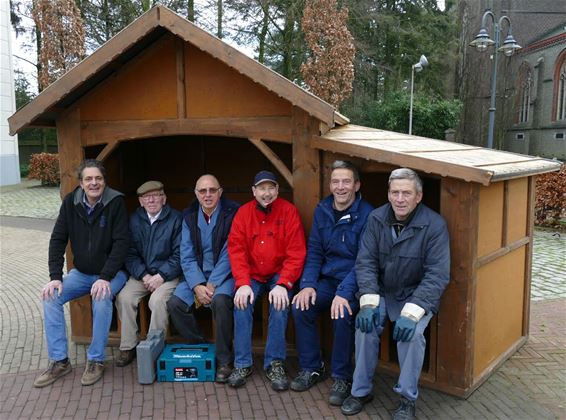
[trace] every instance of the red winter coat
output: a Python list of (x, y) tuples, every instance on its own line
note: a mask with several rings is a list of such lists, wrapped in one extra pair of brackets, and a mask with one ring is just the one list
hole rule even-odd
[(302, 273), (306, 252), (306, 244), (304, 230), (296, 207), (284, 199), (278, 198), (270, 205), (271, 211), (267, 213), (257, 208), (258, 204), (256, 200), (248, 202), (239, 209), (234, 217), (228, 240), (228, 252), (236, 289), (244, 285), (249, 285), (252, 278), (261, 282), (266, 282), (276, 274), (281, 274), (276, 283), (290, 289)]

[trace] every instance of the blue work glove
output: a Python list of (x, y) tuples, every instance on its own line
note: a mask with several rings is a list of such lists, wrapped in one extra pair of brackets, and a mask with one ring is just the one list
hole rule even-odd
[(396, 341), (406, 342), (410, 341), (413, 337), (417, 326), (417, 322), (401, 315), (396, 321), (393, 333), (393, 339)]
[(366, 307), (362, 307), (356, 317), (356, 321), (355, 325), (356, 329), (359, 329), (363, 333), (370, 333), (373, 327), (378, 327), (380, 320), (380, 306), (374, 307), (364, 306)]

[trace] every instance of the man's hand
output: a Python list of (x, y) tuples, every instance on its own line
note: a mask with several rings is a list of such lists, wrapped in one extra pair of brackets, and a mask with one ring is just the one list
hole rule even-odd
[(239, 287), (235, 294), (234, 299), (234, 303), (237, 309), (241, 310), (246, 309), (248, 304), (248, 299), (250, 304), (253, 304), (254, 300), (254, 294), (252, 288), (247, 285)]
[(400, 316), (396, 321), (393, 333), (393, 339), (396, 341), (406, 342), (410, 341), (413, 337), (416, 329), (417, 322), (412, 320), (409, 318), (404, 316)]
[(152, 277), (153, 276), (149, 274), (145, 274), (142, 279), (144, 286), (148, 291), (149, 289), (149, 281), (150, 281)]
[(49, 282), (43, 287), (41, 294), (41, 298), (44, 300), (50, 299), (54, 298), (55, 291), (57, 288), (58, 292), (58, 296), (60, 296), (62, 292), (63, 288), (63, 285), (61, 280), (53, 280)]
[(331, 315), (331, 319), (335, 319), (344, 318), (344, 310), (346, 309), (351, 317), (353, 314), (352, 310), (349, 304), (348, 300), (340, 296), (336, 295), (332, 302), (330, 311)]
[(212, 300), (213, 292), (212, 292), (204, 285), (200, 284), (196, 286), (195, 286), (193, 290), (195, 294), (198, 301), (203, 305), (207, 305), (211, 304)]
[(110, 282), (102, 279), (97, 279), (93, 284), (91, 288), (91, 295), (94, 300), (100, 300), (106, 297), (111, 295)]
[(379, 325), (380, 319), (380, 306), (372, 307), (374, 306), (363, 306), (360, 310), (356, 318), (356, 329), (358, 329), (363, 333), (369, 333), (372, 331), (373, 327)]
[(297, 309), (303, 310), (309, 310), (310, 304), (314, 305), (316, 301), (316, 290), (311, 287), (305, 287), (297, 294), (293, 298), (291, 304), (296, 306)]
[(145, 284), (146, 289), (152, 292), (154, 291), (164, 283), (164, 280), (162, 276), (158, 273), (149, 278), (147, 282), (144, 281), (144, 286)]
[(280, 311), (286, 308), (289, 304), (289, 300), (288, 293), (286, 288), (280, 285), (276, 285), (269, 293), (268, 297), (269, 303), (273, 305), (276, 310)]

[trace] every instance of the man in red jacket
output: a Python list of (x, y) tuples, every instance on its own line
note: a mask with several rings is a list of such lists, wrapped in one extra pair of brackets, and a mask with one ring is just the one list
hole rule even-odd
[(278, 197), (278, 185), (275, 175), (268, 171), (261, 171), (255, 176), (252, 191), (255, 199), (240, 207), (234, 218), (228, 240), (228, 252), (236, 290), (234, 298), (234, 350), (235, 354), (234, 369), (227, 382), (233, 387), (242, 387), (253, 371), (252, 348), (253, 310), (256, 298), (268, 291), (269, 309), (268, 334), (264, 359), (264, 368), (274, 390), (281, 391), (288, 389), (289, 383), (285, 370), (286, 348), (285, 334), (287, 323), (291, 290), (302, 272), (306, 253), (304, 230), (296, 207), (287, 201)]

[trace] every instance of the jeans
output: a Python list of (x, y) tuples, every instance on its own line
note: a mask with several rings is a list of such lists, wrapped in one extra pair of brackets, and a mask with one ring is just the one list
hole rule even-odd
[[(397, 319), (405, 302), (400, 302), (381, 296), (380, 306), (384, 305), (381, 312), (380, 325), (369, 333), (363, 333), (357, 329), (355, 335), (355, 353), (356, 361), (351, 394), (356, 397), (362, 397), (372, 393), (372, 383), (373, 377), (378, 360), (380, 338), (387, 315), (393, 322)], [(423, 316), (417, 325), (415, 333), (410, 342), (397, 342), (397, 346), (400, 374), (397, 383), (394, 387), (394, 391), (412, 402), (418, 398), (418, 382), (422, 368), (425, 353), (426, 341), (423, 334), (433, 315), (431, 311)]]
[[(252, 354), (252, 343), (253, 317), (254, 307), (260, 296), (272, 290), (276, 285), (279, 275), (276, 275), (268, 281), (264, 283), (252, 279), (250, 285), (254, 294), (254, 305), (249, 304), (245, 309), (241, 310), (234, 307), (234, 351), (235, 355), (234, 366), (238, 368), (248, 367), (253, 365)], [(267, 341), (264, 353), (264, 369), (268, 368), (273, 360), (286, 360), (286, 344), (285, 335), (287, 324), (289, 310), (289, 306), (280, 311), (276, 310), (270, 303), (269, 308), (269, 315)], [(287, 290), (290, 300), (291, 292)]]
[[(57, 361), (67, 358), (68, 354), (68, 346), (63, 305), (67, 302), (90, 293), (92, 285), (99, 279), (99, 275), (92, 275), (84, 274), (73, 268), (63, 279), (63, 290), (60, 297), (56, 289), (54, 298), (43, 300), (45, 332), (48, 350), (48, 356), (50, 360)], [(87, 360), (103, 362), (105, 358), (104, 349), (108, 339), (108, 335), (112, 319), (113, 305), (113, 299), (125, 284), (128, 278), (126, 272), (120, 270), (110, 282), (111, 295), (99, 300), (92, 300), (92, 316), (93, 320), (92, 333), (92, 340), (87, 352)]]
[[(325, 279), (318, 282), (315, 305), (310, 305), (309, 309), (304, 311), (293, 306), (292, 309), (296, 332), (296, 344), (300, 368), (311, 372), (321, 367), (322, 363), (320, 339), (318, 332), (317, 318), (330, 307), (335, 296), (336, 290), (340, 282), (333, 279)], [(353, 312), (351, 317), (346, 309), (344, 318), (332, 320), (334, 335), (331, 359), (331, 374), (334, 379), (352, 380), (353, 368), (352, 358), (354, 350), (355, 317), (359, 308), (358, 300), (348, 301)]]

